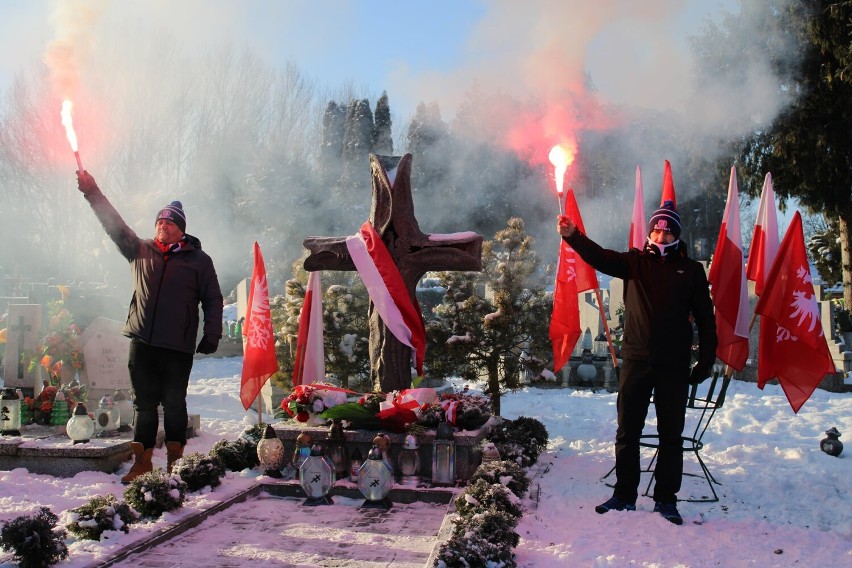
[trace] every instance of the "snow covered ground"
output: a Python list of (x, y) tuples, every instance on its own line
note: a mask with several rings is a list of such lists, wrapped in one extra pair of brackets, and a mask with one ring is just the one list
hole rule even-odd
[[(852, 395), (817, 391), (796, 416), (777, 385), (761, 391), (752, 383), (733, 381), (726, 402), (707, 431), (703, 457), (718, 482), (719, 503), (680, 503), (686, 524), (677, 527), (651, 512), (653, 501), (640, 496), (637, 512), (594, 513), (594, 506), (606, 500), (612, 491), (598, 479), (611, 468), (616, 395), (603, 392), (530, 388), (505, 396), (502, 404), (504, 417), (531, 416), (543, 421), (550, 435), (550, 444), (535, 470), (541, 494), (536, 508), (531, 501), (517, 529), (522, 538), (515, 554), (520, 567), (582, 566), (606, 567), (743, 566), (852, 566), (852, 448), (835, 458), (822, 452), (818, 444), (832, 426), (852, 437)], [(186, 452), (207, 452), (219, 439), (233, 439), (258, 419), (254, 413), (243, 410), (238, 397), (242, 358), (199, 358), (194, 367), (189, 393), (189, 410), (202, 416), (202, 433), (189, 441)], [(34, 511), (45, 505), (58, 515), (100, 494), (112, 493), (122, 498), (124, 487), (117, 480), (129, 467), (129, 461), (118, 474), (82, 473), (69, 479), (32, 474), (23, 469), (0, 472), (0, 523)], [(129, 534), (116, 533), (102, 543), (69, 539), (70, 557), (59, 566), (82, 567), (103, 559), (174, 521), (210, 507), (251, 486), (261, 474), (258, 470), (230, 473), (216, 490), (189, 495), (184, 507), (156, 521), (133, 525)], [(247, 548), (244, 554), (229, 558), (232, 566), (256, 567), (263, 556)], [(216, 542), (194, 539), (185, 554), (216, 546)], [(681, 496), (692, 488), (700, 494), (704, 489), (688, 478)], [(0, 552), (0, 568), (12, 567), (11, 555)], [(155, 451), (155, 465), (165, 466), (165, 450)], [(312, 515), (334, 515), (334, 506)], [(688, 456), (685, 461), (687, 472), (697, 466)]]

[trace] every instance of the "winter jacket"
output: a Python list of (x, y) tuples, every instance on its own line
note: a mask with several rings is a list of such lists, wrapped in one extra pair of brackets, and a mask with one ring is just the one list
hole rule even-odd
[(644, 250), (632, 249), (627, 252), (619, 252), (603, 248), (577, 230), (565, 240), (586, 262), (603, 273), (623, 279), (625, 315), (623, 340), (621, 352), (623, 358), (644, 360), (655, 365), (690, 365), (693, 340), (692, 316), (697, 327), (699, 342), (699, 354), (696, 368), (703, 372), (702, 377), (708, 376), (715, 360), (717, 341), (714, 311), (704, 268), (700, 263), (687, 257), (682, 246), (664, 257)]
[(153, 347), (161, 347), (189, 353), (195, 353), (199, 321), (199, 303), (204, 315), (203, 334), (219, 339), (222, 335), (223, 299), (212, 259), (202, 250), (200, 240), (190, 235), (185, 235), (181, 250), (166, 256), (152, 239), (141, 239), (126, 223), (100, 190), (86, 192), (85, 197), (108, 234), (124, 257), (130, 262), (133, 282), (133, 293), (123, 334), (140, 340)]

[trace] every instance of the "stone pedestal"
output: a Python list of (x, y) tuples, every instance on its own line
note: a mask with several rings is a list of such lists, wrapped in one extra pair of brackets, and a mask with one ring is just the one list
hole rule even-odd
[[(456, 481), (467, 482), (481, 463), (481, 452), (477, 447), (487, 434), (487, 430), (483, 428), (478, 430), (455, 432), (454, 437), (456, 458), (455, 469)], [(328, 427), (313, 427), (288, 421), (272, 425), (285, 447), (285, 455), (289, 458), (294, 453), (296, 437), (302, 432), (310, 432), (314, 442), (324, 442), (328, 436)], [(344, 430), (346, 448), (350, 455), (357, 446), (362, 456), (366, 456), (378, 431), (370, 430)], [(435, 437), (435, 430), (430, 430), (418, 438), (419, 443), (420, 477), (425, 481), (431, 480), (432, 447)], [(388, 435), (391, 441), (390, 458), (397, 473), (397, 463), (406, 434), (381, 431)]]
[(86, 471), (100, 471), (106, 473), (113, 473), (129, 458), (132, 434), (125, 434), (107, 438), (94, 437), (87, 443), (75, 444), (66, 436), (58, 433), (56, 427), (44, 426), (25, 426), (21, 436), (9, 437), (0, 437), (0, 470), (12, 470), (18, 468), (26, 468), (30, 473), (45, 474), (60, 477), (72, 477), (78, 473)]

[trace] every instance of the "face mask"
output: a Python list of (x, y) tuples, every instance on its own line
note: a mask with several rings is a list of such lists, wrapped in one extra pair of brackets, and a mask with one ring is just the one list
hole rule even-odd
[(664, 257), (671, 251), (677, 250), (679, 243), (679, 239), (677, 239), (671, 243), (667, 244), (653, 242), (649, 237), (646, 244), (646, 250), (650, 250), (653, 254), (657, 254), (662, 257)]

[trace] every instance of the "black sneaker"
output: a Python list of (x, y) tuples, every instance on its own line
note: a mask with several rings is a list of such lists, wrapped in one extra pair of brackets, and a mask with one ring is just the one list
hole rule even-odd
[(659, 513), (667, 520), (674, 524), (679, 525), (683, 525), (683, 520), (677, 508), (675, 503), (669, 503), (655, 502), (654, 511)]
[(620, 511), (635, 511), (636, 509), (635, 503), (629, 503), (624, 501), (617, 497), (613, 496), (604, 503), (595, 507), (595, 511), (600, 514), (603, 514), (611, 510)]

